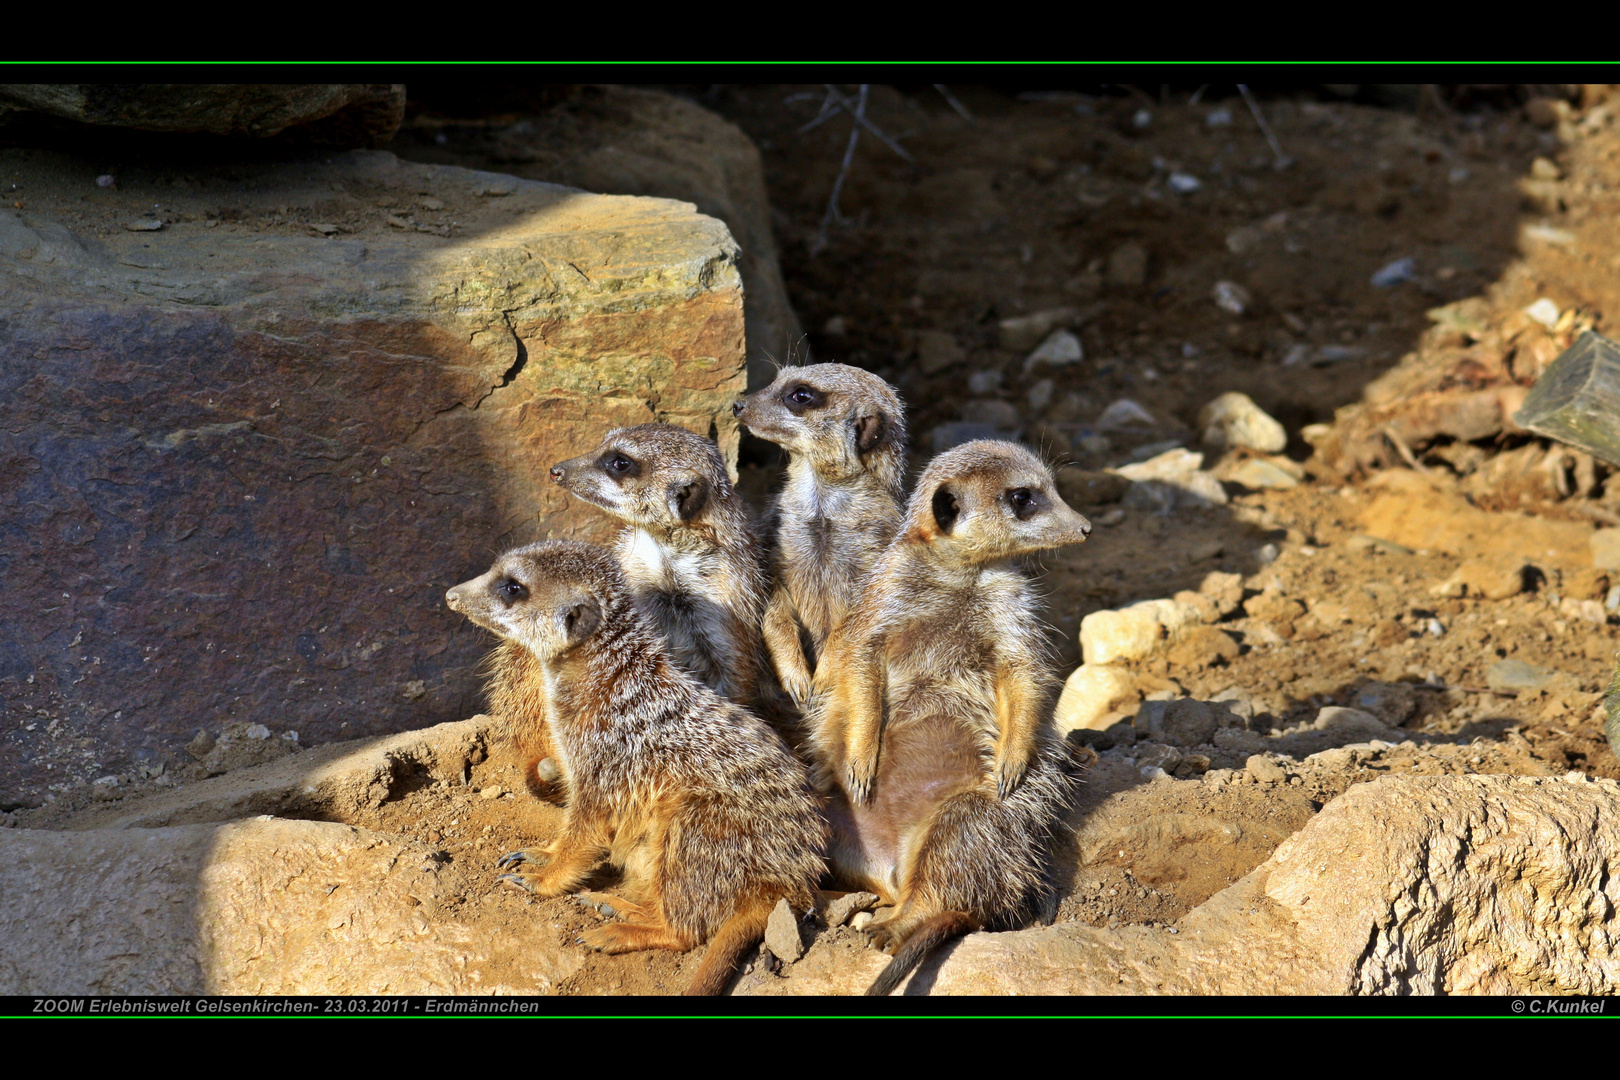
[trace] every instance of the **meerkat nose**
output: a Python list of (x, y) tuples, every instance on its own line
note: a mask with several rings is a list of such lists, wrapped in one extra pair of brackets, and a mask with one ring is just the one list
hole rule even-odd
[(731, 407), (734, 417), (740, 418), (746, 407), (746, 401), (742, 399), (735, 400)]
[(458, 586), (447, 591), (445, 595), (447, 606), (453, 610), (459, 610), (459, 605)]
[(567, 471), (560, 465), (555, 465), (549, 470), (549, 474), (553, 482), (561, 483), (565, 477)]

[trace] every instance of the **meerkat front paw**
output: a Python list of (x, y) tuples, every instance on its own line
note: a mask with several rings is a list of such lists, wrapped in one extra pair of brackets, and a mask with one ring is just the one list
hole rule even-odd
[(808, 673), (790, 672), (780, 678), (782, 686), (796, 706), (801, 710), (808, 708), (813, 692), (813, 680)]
[(994, 770), (998, 798), (1004, 800), (1012, 795), (1024, 778), (1028, 765), (1024, 760), (1004, 759), (996, 762)]
[(877, 769), (876, 753), (852, 758), (846, 763), (844, 783), (846, 790), (852, 802), (859, 804), (866, 804), (870, 799)]

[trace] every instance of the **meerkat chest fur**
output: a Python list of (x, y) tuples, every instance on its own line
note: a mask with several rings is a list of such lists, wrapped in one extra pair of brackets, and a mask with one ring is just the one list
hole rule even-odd
[(909, 713), (915, 700), (952, 701), (950, 711), (977, 734), (990, 738), (995, 732), (996, 669), (1009, 661), (1023, 662), (1044, 657), (1047, 647), (1037, 624), (1028, 617), (1039, 601), (1033, 584), (1015, 568), (1000, 566), (976, 570), (955, 581), (924, 573), (902, 575), (892, 593), (897, 603), (884, 644), (888, 705), (895, 714)]
[(730, 670), (743, 643), (736, 641), (738, 624), (757, 623), (763, 592), (762, 585), (741, 579), (724, 549), (685, 529), (662, 538), (643, 528), (630, 528), (621, 533), (617, 553), (635, 601), (665, 636), (674, 659), (684, 670), (728, 696), (737, 691)]
[(617, 552), (628, 582), (636, 593), (656, 592), (677, 595), (700, 595), (712, 590), (721, 559), (718, 552), (710, 545), (689, 544), (678, 547), (667, 541), (662, 541), (645, 528), (632, 528), (624, 531), (619, 541)]
[(809, 465), (795, 460), (777, 503), (776, 568), (779, 579), (785, 584), (808, 630), (821, 641), (854, 601), (857, 589), (897, 529), (901, 509), (892, 494), (870, 478), (862, 477), (851, 483), (832, 483), (817, 475)]

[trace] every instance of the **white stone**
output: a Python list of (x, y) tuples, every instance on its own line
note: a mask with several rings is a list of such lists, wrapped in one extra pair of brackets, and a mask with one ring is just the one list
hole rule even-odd
[(1296, 478), (1280, 467), (1267, 461), (1252, 458), (1242, 462), (1227, 472), (1226, 479), (1251, 489), (1288, 489), (1298, 486), (1299, 482)]
[(1112, 470), (1145, 490), (1138, 492), (1135, 486), (1126, 498), (1126, 504), (1156, 509), (1165, 512), (1177, 505), (1223, 505), (1229, 500), (1215, 475), (1201, 470), (1203, 454), (1176, 447), (1145, 461)]
[(1049, 335), (1054, 328), (1072, 324), (1077, 314), (1073, 307), (1059, 307), (1038, 311), (1027, 315), (1011, 317), (1000, 320), (998, 325), (1000, 345), (1004, 349), (1015, 352), (1021, 352), (1033, 348)]
[(1126, 608), (1093, 612), (1082, 620), (1079, 638), (1085, 665), (1105, 664), (1111, 661), (1140, 659), (1151, 655), (1162, 639), (1163, 628), (1153, 608), (1134, 605)]
[(1109, 726), (1116, 706), (1135, 694), (1134, 681), (1129, 673), (1121, 668), (1106, 664), (1085, 663), (1076, 668), (1067, 679), (1055, 709), (1054, 720), (1059, 735), (1081, 729), (1099, 729)]
[(1549, 299), (1541, 298), (1524, 309), (1524, 313), (1532, 319), (1550, 329), (1556, 326), (1560, 318), (1561, 313), (1557, 305)]
[(1052, 332), (1027, 358), (1024, 367), (1026, 373), (1039, 363), (1051, 366), (1065, 366), (1081, 361), (1084, 356), (1083, 347), (1078, 337), (1068, 330), (1060, 329)]
[(1252, 294), (1243, 286), (1230, 281), (1222, 280), (1214, 285), (1211, 295), (1217, 306), (1228, 313), (1241, 316), (1252, 302)]
[(1155, 428), (1158, 422), (1140, 404), (1129, 398), (1122, 398), (1113, 402), (1105, 408), (1096, 421), (1096, 426), (1103, 430), (1120, 430), (1136, 428)]
[(1201, 409), (1197, 419), (1205, 443), (1215, 448), (1236, 447), (1252, 449), (1265, 453), (1280, 453), (1287, 445), (1287, 432), (1280, 423), (1266, 413), (1247, 395), (1239, 392), (1227, 392), (1216, 398)]
[(1178, 636), (1184, 627), (1201, 624), (1201, 615), (1196, 607), (1165, 598), (1140, 602), (1121, 609), (1093, 612), (1081, 621), (1080, 644), (1085, 665), (1106, 664), (1117, 659), (1131, 660), (1148, 657), (1166, 640)]

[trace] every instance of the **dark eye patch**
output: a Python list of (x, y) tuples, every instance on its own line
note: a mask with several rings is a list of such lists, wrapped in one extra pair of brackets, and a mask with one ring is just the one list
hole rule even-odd
[(513, 578), (507, 577), (496, 585), (496, 593), (509, 605), (520, 601), (528, 597), (529, 591), (524, 585)]
[(1016, 518), (1020, 520), (1028, 520), (1049, 506), (1049, 501), (1045, 495), (1038, 490), (1026, 488), (1017, 488), (1007, 490), (1005, 497)]
[(948, 535), (961, 513), (956, 496), (947, 488), (942, 485), (934, 494), (931, 501), (931, 509), (937, 525), (941, 532)]
[(823, 407), (826, 402), (826, 395), (808, 384), (798, 383), (788, 389), (783, 398), (783, 404), (792, 412), (797, 415)]
[(605, 472), (615, 478), (631, 478), (639, 475), (641, 471), (639, 463), (622, 452), (615, 450), (611, 450), (604, 454), (599, 463)]

